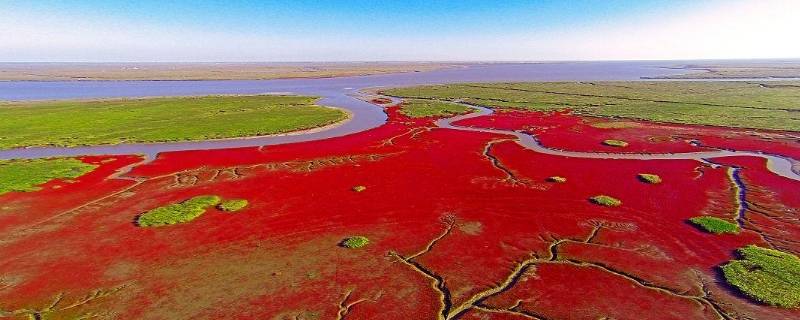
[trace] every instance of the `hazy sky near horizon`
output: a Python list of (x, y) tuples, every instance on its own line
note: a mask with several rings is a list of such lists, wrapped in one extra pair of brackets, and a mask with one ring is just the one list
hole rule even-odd
[(725, 59), (754, 58), (800, 58), (800, 43), (797, 39), (800, 28), (800, 0), (693, 0), (475, 1), (360, 1), (305, 1), (201, 1), (102, 0), (94, 1), (30, 1), (4, 0), (0, 3), (0, 61), (344, 61), (411, 60), (526, 60)]

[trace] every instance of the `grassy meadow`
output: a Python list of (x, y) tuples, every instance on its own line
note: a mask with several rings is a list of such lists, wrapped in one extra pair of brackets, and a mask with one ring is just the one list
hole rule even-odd
[(323, 126), (347, 119), (348, 115), (345, 111), (315, 105), (316, 98), (297, 96), (256, 95), (252, 96), (219, 96), (125, 99), (86, 101), (59, 101), (12, 103), (0, 103), (0, 149), (35, 146), (55, 146), (104, 145), (124, 143), (184, 141), (227, 138), (275, 134)]
[(419, 99), (406, 99), (401, 106), (400, 113), (412, 118), (429, 117), (437, 116), (438, 117), (450, 116), (458, 114), (469, 113), (471, 108), (458, 104), (448, 102)]
[(668, 82), (637, 82), (575, 82), (464, 84), (422, 86), (387, 90), (386, 94), (400, 97), (449, 101), (459, 100), (470, 104), (496, 107), (547, 111), (570, 109), (577, 113), (590, 116), (615, 117), (684, 124), (800, 131), (800, 82), (784, 82), (777, 84), (766, 82), (700, 82), (696, 81)]

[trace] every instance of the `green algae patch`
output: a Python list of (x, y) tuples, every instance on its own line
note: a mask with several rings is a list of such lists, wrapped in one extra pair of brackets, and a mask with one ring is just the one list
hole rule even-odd
[(370, 240), (366, 237), (362, 236), (353, 236), (351, 237), (345, 238), (345, 239), (341, 241), (339, 245), (342, 247), (351, 249), (360, 248), (361, 248), (369, 244)]
[(618, 199), (610, 196), (604, 195), (596, 195), (598, 196), (594, 196), (589, 199), (592, 203), (604, 206), (611, 207), (616, 207), (621, 205), (622, 204), (621, 200)]
[(242, 199), (236, 199), (232, 200), (227, 200), (217, 205), (217, 208), (222, 211), (229, 212), (235, 212), (240, 210), (244, 208), (249, 204), (248, 200)]
[(732, 260), (721, 267), (725, 280), (731, 285), (735, 287), (748, 296), (762, 303), (785, 308), (795, 308), (800, 306), (800, 258), (792, 254), (751, 245), (737, 250), (740, 259)]
[(608, 139), (603, 141), (602, 140), (602, 144), (607, 146), (616, 147), (627, 147), (628, 145), (628, 143), (624, 141), (620, 140), (612, 139)]
[(658, 184), (662, 182), (662, 181), (661, 177), (655, 174), (643, 173), (641, 173), (637, 175), (637, 177), (640, 181), (651, 184)]
[(30, 192), (40, 190), (40, 185), (56, 179), (74, 179), (94, 170), (98, 166), (85, 163), (78, 159), (72, 158), (54, 158), (52, 159), (14, 160), (0, 160), (0, 195), (10, 192)]
[(737, 234), (740, 232), (740, 228), (737, 224), (724, 219), (708, 216), (701, 216), (699, 217), (694, 217), (688, 220), (696, 226), (704, 231), (715, 234), (723, 234), (727, 233), (732, 234)]
[(545, 179), (549, 182), (558, 183), (564, 183), (568, 180), (564, 177), (558, 176), (552, 176)]
[(220, 203), (221, 199), (219, 196), (211, 195), (206, 195), (202, 196), (197, 196), (183, 202), (160, 207), (151, 210), (142, 214), (138, 217), (136, 222), (139, 227), (154, 227), (170, 225), (180, 223), (185, 223), (193, 220), (205, 213), (207, 209)]
[(366, 190), (367, 188), (365, 186), (361, 185), (358, 186), (354, 186), (354, 187), (350, 189), (355, 192), (362, 192)]

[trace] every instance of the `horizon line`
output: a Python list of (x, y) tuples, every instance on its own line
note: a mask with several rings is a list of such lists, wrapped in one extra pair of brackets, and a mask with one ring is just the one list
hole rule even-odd
[(223, 61), (201, 60), (150, 60), (108, 61), (70, 61), (66, 60), (62, 61), (55, 60), (47, 61), (0, 61), (0, 64), (56, 64), (60, 63), (67, 64), (103, 64), (136, 63), (169, 64), (169, 63), (186, 64), (194, 63), (199, 64), (257, 64), (280, 63), (286, 64), (293, 63), (455, 63), (453, 64), (462, 63), (466, 64), (475, 63), (568, 63), (591, 62), (666, 62), (699, 61), (789, 61), (800, 60), (800, 57), (773, 57), (769, 58), (699, 58), (665, 59), (576, 59), (554, 60), (506, 60), (502, 59), (496, 60), (233, 60)]

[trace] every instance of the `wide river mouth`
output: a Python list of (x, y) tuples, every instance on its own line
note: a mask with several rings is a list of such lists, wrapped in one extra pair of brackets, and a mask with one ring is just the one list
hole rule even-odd
[[(321, 97), (318, 104), (346, 109), (352, 114), (351, 119), (340, 125), (328, 129), (296, 134), (203, 141), (168, 143), (145, 143), (76, 147), (36, 147), (0, 150), (0, 159), (23, 159), (65, 156), (143, 154), (149, 159), (153, 159), (162, 152), (235, 148), (291, 143), (318, 140), (360, 132), (383, 125), (387, 118), (381, 108), (359, 99), (360, 89), (371, 88), (473, 82), (573, 81), (625, 81), (640, 80), (644, 77), (653, 77), (684, 73), (686, 70), (667, 68), (676, 65), (676, 61), (656, 62), (624, 62), (502, 63), (476, 64), (463, 67), (433, 71), (318, 79), (187, 81), (0, 81), (0, 100), (23, 101), (37, 100), (172, 96), (190, 96), (220, 94), (245, 94), (286, 93)], [(800, 176), (791, 170), (791, 160), (752, 152), (727, 151), (713, 154), (704, 154), (705, 157), (743, 155), (767, 157), (775, 174), (800, 181)], [(642, 155), (625, 155), (639, 159), (698, 159), (698, 155)], [(618, 159), (614, 154), (594, 154), (592, 158)], [(518, 137), (524, 146), (530, 143), (526, 137)], [(540, 153), (546, 151), (540, 147), (536, 147)]]

